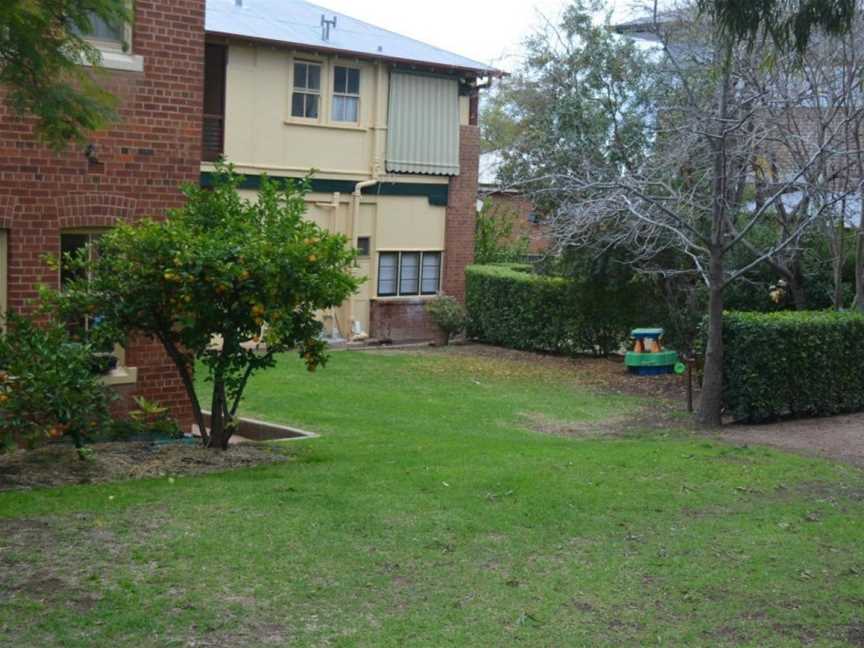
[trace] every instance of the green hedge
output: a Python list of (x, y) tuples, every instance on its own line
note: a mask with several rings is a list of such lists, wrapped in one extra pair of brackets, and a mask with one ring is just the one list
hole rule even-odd
[(864, 410), (864, 315), (856, 313), (818, 312), (783, 312), (770, 314), (750, 313), (727, 313), (724, 320), (724, 366), (725, 388), (724, 396), (727, 409), (736, 419), (757, 422), (770, 421), (782, 416), (827, 416)]
[(469, 316), (468, 332), (470, 337), (495, 345), (521, 350), (568, 354), (590, 352), (605, 354), (618, 350), (634, 326), (644, 324), (645, 309), (633, 295), (639, 288), (630, 284), (614, 287), (592, 280), (574, 281), (563, 278), (534, 274), (530, 266), (512, 265), (486, 265), (468, 267), (466, 303)]

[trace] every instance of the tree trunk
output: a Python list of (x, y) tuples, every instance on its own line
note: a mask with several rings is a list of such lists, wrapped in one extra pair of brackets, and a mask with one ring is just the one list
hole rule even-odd
[(723, 379), (724, 347), (722, 334), (724, 302), (723, 287), (724, 276), (723, 275), (722, 258), (716, 252), (712, 254), (709, 308), (709, 327), (700, 406), (697, 418), (699, 424), (705, 427), (719, 427), (722, 423)]
[(804, 287), (804, 283), (803, 274), (800, 265), (800, 261), (796, 260), (790, 269), (789, 278), (789, 287), (793, 300), (794, 305), (797, 311), (803, 311), (807, 309), (807, 304), (806, 293)]
[(211, 415), (211, 423), (208, 443), (206, 447), (227, 451), (229, 447), (230, 439), (233, 434), (233, 428), (225, 394), (225, 390), (224, 379), (218, 373), (214, 378), (214, 384)]

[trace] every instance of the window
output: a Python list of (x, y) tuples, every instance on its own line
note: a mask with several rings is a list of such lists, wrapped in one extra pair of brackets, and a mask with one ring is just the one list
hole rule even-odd
[(80, 36), (91, 41), (98, 47), (125, 51), (128, 47), (128, 37), (126, 25), (121, 23), (110, 23), (97, 15), (93, 12), (89, 12), (90, 29), (83, 32), (78, 32)]
[(332, 120), (338, 122), (359, 122), (360, 90), (360, 69), (335, 66), (334, 71), (334, 87), (332, 113)]
[(202, 160), (207, 161), (215, 161), (222, 157), (224, 150), (226, 70), (227, 60), (227, 46), (207, 43), (205, 50), (205, 73), (202, 142)]
[(440, 289), (441, 269), (441, 252), (388, 252), (379, 254), (378, 281), (378, 296), (383, 297), (431, 295), (437, 295)]
[(371, 249), (370, 237), (359, 237), (358, 240), (357, 247), (358, 255), (361, 257), (369, 257)]
[(319, 115), (321, 80), (321, 65), (312, 63), (298, 62), (294, 64), (294, 89), (292, 97), (292, 117), (312, 119), (318, 119)]
[[(79, 255), (87, 255), (91, 260), (99, 254), (98, 245), (100, 237), (104, 234), (104, 230), (95, 229), (87, 231), (74, 231), (61, 233), (61, 254), (60, 267), (61, 289), (71, 281), (82, 278), (80, 269), (70, 266), (70, 257), (74, 258)], [(107, 359), (109, 367), (115, 374), (105, 380), (110, 384), (134, 383), (137, 378), (137, 372), (121, 372), (118, 376), (117, 367), (125, 366), (125, 349), (119, 345), (112, 348), (97, 349), (97, 356), (102, 356)], [(99, 316), (92, 317), (88, 316), (81, 320), (68, 322), (67, 327), (72, 335), (86, 338), (88, 331), (98, 324)]]
[(92, 259), (96, 254), (98, 240), (104, 232), (97, 230), (89, 232), (69, 232), (61, 234), (61, 262), (60, 266), (61, 276), (61, 287), (66, 285), (71, 281), (81, 278), (79, 269), (70, 266), (70, 258), (87, 253)]

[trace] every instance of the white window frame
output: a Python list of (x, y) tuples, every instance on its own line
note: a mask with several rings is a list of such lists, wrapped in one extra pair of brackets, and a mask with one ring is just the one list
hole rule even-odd
[[(122, 41), (101, 39), (84, 35), (84, 39), (99, 51), (101, 58), (99, 66), (108, 69), (133, 72), (144, 72), (144, 57), (132, 53), (133, 35), (133, 27), (131, 22), (127, 22), (123, 28), (124, 35)], [(133, 1), (129, 0), (128, 5), (131, 14), (134, 9)], [(85, 61), (84, 65), (91, 66), (89, 61)]]
[[(289, 113), (290, 119), (301, 122), (312, 123), (320, 123), (325, 112), (324, 95), (322, 88), (325, 83), (325, 73), (327, 69), (327, 64), (320, 61), (311, 60), (300, 58), (296, 58), (292, 60), (291, 71), (291, 81), (289, 109)], [(316, 89), (308, 89), (308, 68), (315, 65), (319, 70), (319, 87)], [(318, 97), (318, 113), (316, 117), (310, 117), (306, 116), (307, 108), (306, 97), (311, 95)], [(306, 87), (301, 88), (297, 86), (297, 65), (303, 65), (307, 66), (307, 72)], [(298, 94), (304, 95), (304, 116), (299, 116), (294, 115), (294, 97)]]
[[(362, 108), (361, 91), (363, 74), (361, 68), (338, 63), (334, 62), (331, 67), (332, 68), (330, 112), (330, 122), (337, 124), (351, 124), (356, 125), (361, 122), (361, 114)], [(357, 107), (356, 120), (345, 120), (337, 119), (334, 114), (337, 98), (356, 99)], [(346, 84), (344, 93), (336, 90), (336, 71), (339, 67), (346, 71)], [(357, 90), (357, 94), (348, 92), (348, 73), (352, 71), (357, 72), (358, 79)]]
[[(376, 283), (376, 294), (378, 298), (386, 299), (409, 298), (417, 299), (434, 297), (439, 295), (441, 291), (443, 264), (443, 251), (437, 250), (412, 250), (383, 250), (378, 252), (378, 257)], [(417, 292), (403, 292), (402, 287), (403, 255), (419, 255), (417, 288)], [(395, 255), (397, 260), (396, 267), (396, 293), (381, 293), (381, 276), (380, 271), (381, 257)], [(435, 292), (423, 291), (425, 260), (427, 256), (434, 256), (438, 257), (437, 272), (437, 284)]]
[[(112, 352), (117, 359), (117, 368), (110, 373), (102, 377), (103, 383), (107, 385), (118, 385), (135, 384), (137, 380), (137, 368), (127, 366), (126, 361), (126, 351), (124, 347), (116, 344)], [(62, 291), (63, 285), (63, 278), (62, 274), (63, 264), (63, 250), (62, 243), (63, 237), (69, 235), (86, 236), (91, 257), (94, 249), (93, 243), (101, 236), (108, 232), (110, 228), (92, 227), (94, 228), (83, 228), (65, 229), (60, 232), (60, 247), (61, 257), (58, 272), (58, 280)]]

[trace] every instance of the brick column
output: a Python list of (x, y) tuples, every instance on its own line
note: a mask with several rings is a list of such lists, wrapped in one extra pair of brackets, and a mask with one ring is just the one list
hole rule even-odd
[(460, 175), (450, 179), (449, 198), (446, 218), (445, 255), (443, 282), (443, 292), (464, 302), (465, 297), (465, 268), (474, 261), (474, 250), (479, 167), (480, 139), (480, 131), (478, 126), (462, 126), (460, 133)]

